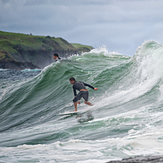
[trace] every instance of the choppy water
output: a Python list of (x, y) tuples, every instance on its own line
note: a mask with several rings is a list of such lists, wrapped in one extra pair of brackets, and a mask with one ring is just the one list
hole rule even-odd
[[(157, 42), (149, 41), (142, 44), (133, 57), (124, 56), (116, 53), (110, 53), (104, 48), (95, 49), (88, 53), (81, 55), (76, 55), (57, 63), (52, 64), (42, 70), (26, 70), (22, 71), (0, 70), (0, 162), (49, 162), (90, 163), (102, 163), (111, 160), (138, 155), (150, 155), (163, 154), (163, 45)], [(74, 107), (72, 102), (73, 96), (72, 86), (68, 79), (73, 76), (78, 80), (80, 80), (99, 88), (97, 91), (89, 89), (90, 94), (89, 101), (93, 103), (93, 106), (87, 106), (83, 103), (77, 108), (80, 110), (91, 109), (94, 119), (80, 124), (75, 116), (65, 117), (59, 114), (69, 111), (73, 111)]]

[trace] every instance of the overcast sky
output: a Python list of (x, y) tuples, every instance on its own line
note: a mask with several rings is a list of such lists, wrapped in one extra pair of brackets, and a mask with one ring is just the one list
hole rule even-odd
[(79, 43), (93, 46), (93, 47), (97, 48), (105, 45), (109, 52), (115, 51), (125, 55), (133, 56), (135, 53), (137, 48), (146, 40), (153, 40), (163, 43), (163, 0), (0, 0), (0, 30), (5, 31), (23, 33), (27, 34), (31, 33), (34, 35), (39, 35), (61, 37), (72, 43)]

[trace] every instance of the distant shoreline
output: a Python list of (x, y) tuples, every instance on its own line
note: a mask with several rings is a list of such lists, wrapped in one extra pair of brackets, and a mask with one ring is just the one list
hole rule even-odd
[(75, 43), (70, 43), (62, 38), (58, 38), (47, 36), (35, 36), (31, 34), (30, 35), (26, 34), (15, 33), (7, 32), (0, 31), (0, 68), (5, 69), (14, 69), (21, 70), (27, 68), (33, 69), (37, 68), (41, 68), (41, 69), (50, 64), (54, 61), (52, 56), (54, 53), (58, 53), (60, 57), (64, 57), (65, 58), (72, 55), (73, 54), (79, 54), (83, 52), (87, 52), (93, 49), (93, 48), (94, 47)]

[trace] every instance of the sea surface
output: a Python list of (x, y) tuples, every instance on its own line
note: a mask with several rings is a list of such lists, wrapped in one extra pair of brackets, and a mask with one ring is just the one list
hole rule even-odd
[[(32, 70), (27, 69), (22, 71), (0, 69), (0, 163), (24, 163), (26, 162), (35, 163), (39, 162), (62, 163), (66, 162), (71, 163), (102, 163), (113, 160), (140, 155), (158, 155), (163, 154), (163, 45), (154, 41), (146, 41), (140, 46), (132, 57), (119, 54), (115, 52), (108, 52), (104, 47), (96, 49), (81, 55), (74, 55), (68, 58), (52, 64), (41, 70), (38, 69)], [(73, 101), (73, 93), (72, 86), (69, 82), (69, 77), (74, 77), (78, 80), (88, 83), (99, 89), (95, 91), (89, 88), (89, 101), (93, 103), (93, 106), (85, 105), (83, 99), (78, 107), (79, 112), (83, 112), (81, 116), (71, 115), (64, 114), (74, 110)], [(92, 118), (88, 118), (88, 112)], [(82, 118), (87, 119), (82, 122)]]

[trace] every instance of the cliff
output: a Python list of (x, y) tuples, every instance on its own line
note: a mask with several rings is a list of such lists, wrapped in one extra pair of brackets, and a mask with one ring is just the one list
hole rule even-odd
[(7, 69), (11, 69), (38, 68), (42, 68), (48, 65), (53, 62), (53, 53), (58, 53), (61, 57), (65, 57), (69, 56), (73, 54), (80, 53), (81, 51), (85, 52), (90, 50), (93, 49), (91, 46), (87, 46), (78, 44), (72, 44), (68, 42), (62, 38), (58, 38), (47, 36), (33, 36), (31, 33), (30, 35), (17, 33), (13, 33), (0, 31), (0, 68)]

